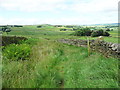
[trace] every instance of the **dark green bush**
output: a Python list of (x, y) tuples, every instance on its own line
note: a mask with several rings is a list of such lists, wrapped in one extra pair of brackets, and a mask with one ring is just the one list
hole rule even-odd
[(27, 44), (19, 44), (21, 45), (17, 44), (12, 44), (8, 46), (6, 46), (6, 47), (3, 51), (3, 56), (10, 60), (11, 61), (24, 60), (25, 60), (29, 59), (30, 53), (31, 50), (29, 45)]
[(110, 30), (113, 31), (113, 29)]
[(109, 36), (110, 34), (109, 33), (104, 31), (102, 30), (103, 29), (99, 30), (92, 32), (91, 36), (93, 37), (102, 36)]
[(111, 31), (109, 28), (105, 31)]
[(14, 25), (14, 27), (24, 27), (21, 25)]
[(81, 28), (80, 30), (76, 30), (74, 34), (76, 36), (90, 36), (92, 32), (89, 28)]
[(38, 28), (42, 28), (42, 25), (38, 26), (36, 27)]
[(66, 31), (68, 29), (60, 29), (60, 31)]
[(90, 36), (94, 37), (101, 36), (108, 36), (111, 35), (107, 32), (102, 30), (102, 29), (94, 31), (95, 30), (90, 30), (90, 28), (82, 28), (80, 29), (75, 31), (74, 35), (77, 36)]
[(104, 32), (103, 35), (104, 36), (108, 36), (111, 35), (107, 32)]

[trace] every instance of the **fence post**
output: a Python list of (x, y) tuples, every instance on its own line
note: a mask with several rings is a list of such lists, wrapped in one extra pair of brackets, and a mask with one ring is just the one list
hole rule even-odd
[(90, 56), (91, 51), (90, 46), (90, 42), (88, 36), (87, 38), (87, 42), (88, 52), (88, 56)]

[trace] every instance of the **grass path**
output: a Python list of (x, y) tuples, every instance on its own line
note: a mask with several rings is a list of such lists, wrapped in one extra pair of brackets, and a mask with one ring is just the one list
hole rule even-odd
[[(69, 46), (69, 45), (59, 43), (54, 41), (44, 40), (43, 39), (34, 49), (34, 56), (40, 59), (36, 59), (35, 62), (38, 60), (36, 67), (40, 69), (38, 70), (37, 70), (39, 74), (38, 77), (39, 75), (42, 79), (45, 75), (45, 79), (43, 80), (44, 79), (40, 80), (40, 78), (37, 83), (42, 83), (37, 87), (41, 87), (62, 88), (70, 88), (68, 87), (75, 88), (81, 88), (100, 87), (117, 87), (117, 81), (116, 83), (117, 73), (117, 60), (113, 58), (106, 58), (101, 55), (96, 53), (92, 53), (91, 56), (88, 56), (87, 49), (82, 47)], [(40, 76), (42, 73), (43, 77)], [(41, 68), (40, 66), (41, 64)]]
[(30, 60), (22, 61), (16, 61), (5, 63), (5, 65), (3, 61), (3, 87), (20, 88), (24, 87), (25, 88), (114, 88), (118, 87), (117, 81), (117, 77), (118, 73), (117, 74), (118, 68), (118, 64), (117, 59), (111, 58), (106, 58), (101, 55), (98, 53), (93, 52), (90, 56), (88, 56), (87, 49), (87, 48), (73, 46), (60, 43), (53, 40), (49, 40), (40, 38), (40, 40), (37, 44), (33, 46)]

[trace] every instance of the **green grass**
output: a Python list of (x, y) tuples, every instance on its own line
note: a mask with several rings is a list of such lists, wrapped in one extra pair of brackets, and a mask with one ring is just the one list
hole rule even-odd
[[(26, 26), (18, 28), (16, 27), (12, 27), (12, 30), (8, 35), (13, 35), (22, 36), (36, 38), (48, 38), (53, 40), (61, 38), (69, 38), (78, 39), (82, 39), (86, 40), (86, 37), (74, 36), (69, 34), (71, 34), (75, 31), (60, 31), (60, 28), (57, 28), (52, 26), (48, 26), (41, 28), (37, 28), (34, 24), (34, 26), (29, 25), (31, 26)], [(118, 43), (118, 30), (116, 29), (113, 31), (108, 32), (110, 33), (112, 37), (104, 37), (104, 40), (108, 42)], [(90, 39), (95, 39), (98, 37), (90, 37)], [(6, 33), (3, 33), (3, 35), (7, 35)]]
[[(2, 82), (3, 88), (119, 88), (117, 80), (118, 74), (118, 60), (115, 58), (109, 57), (111, 58), (107, 58), (101, 54), (97, 52), (91, 52), (90, 56), (88, 53), (87, 48), (82, 47), (78, 47), (60, 43), (60, 42), (55, 41), (62, 38), (77, 39), (87, 39), (86, 37), (82, 37), (72, 36), (69, 34), (73, 33), (72, 31), (60, 32), (59, 29), (51, 26), (42, 28), (36, 28), (36, 26), (25, 26), (22, 28), (15, 28), (11, 29), (14, 30), (7, 35), (12, 35), (23, 36), (28, 37), (28, 40), (26, 41), (21, 42), (18, 46), (23, 44), (29, 45), (31, 49), (29, 60), (17, 60), (19, 61), (13, 60), (15, 61), (8, 59), (5, 55), (2, 60), (3, 64), (3, 68), (2, 70), (3, 74), (3, 78)], [(111, 39), (107, 37), (105, 37), (106, 42), (107, 41), (115, 42), (117, 41), (116, 37), (114, 40), (111, 36)], [(118, 33), (114, 31), (110, 33)], [(6, 53), (3, 49), (3, 54)], [(5, 33), (2, 35), (6, 35)], [(6, 47), (10, 47), (10, 44), (9, 46)], [(90, 39), (92, 39), (91, 36)]]
[(88, 57), (87, 49), (82, 47), (77, 47), (59, 43), (58, 42), (42, 39), (40, 39), (39, 43), (32, 48), (31, 60), (21, 61), (14, 61), (7, 63), (3, 61), (3, 87), (20, 88), (22, 87), (29, 88), (77, 88), (116, 88), (118, 87), (117, 82), (117, 63), (117, 59), (111, 58), (106, 58), (103, 56), (94, 52), (89, 56)]

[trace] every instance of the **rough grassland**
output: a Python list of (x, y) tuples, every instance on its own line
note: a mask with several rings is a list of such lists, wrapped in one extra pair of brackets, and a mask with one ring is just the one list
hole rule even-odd
[[(24, 30), (18, 29), (17, 28), (13, 31), (8, 35), (15, 35), (15, 34), (23, 36), (29, 37), (29, 41), (25, 42), (21, 42), (24, 43), (28, 44), (32, 47), (31, 48), (30, 58), (26, 60), (11, 61), (4, 56), (3, 59), (3, 70), (2, 68), (3, 74), (3, 88), (10, 88), (8, 87), (15, 88), (118, 88), (118, 81), (117, 83), (118, 77), (118, 60), (114, 58), (107, 58), (100, 54), (101, 53), (92, 52), (90, 56), (88, 56), (87, 48), (73, 46), (57, 42), (56, 40), (62, 38), (71, 38), (75, 36), (69, 36), (70, 32), (59, 32), (52, 27), (47, 29), (38, 29), (27, 27), (26, 29), (24, 26)], [(79, 37), (74, 37), (77, 38)]]

